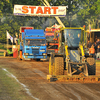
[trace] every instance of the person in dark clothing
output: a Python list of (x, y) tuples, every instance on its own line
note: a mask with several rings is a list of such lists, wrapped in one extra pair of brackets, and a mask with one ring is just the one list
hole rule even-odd
[(87, 47), (90, 48), (91, 48), (92, 44), (88, 39), (88, 42)]
[(98, 38), (96, 42), (98, 46), (100, 43), (100, 39), (99, 40)]
[(97, 43), (95, 41), (94, 45), (95, 53), (95, 58), (96, 60), (97, 50)]
[(98, 44), (100, 45), (100, 40), (99, 38)]
[(95, 41), (94, 45), (95, 53), (97, 53), (97, 43)]
[(95, 41), (97, 41), (97, 34), (95, 37)]
[(100, 45), (98, 45), (97, 49), (97, 53), (96, 58), (99, 58), (100, 60)]

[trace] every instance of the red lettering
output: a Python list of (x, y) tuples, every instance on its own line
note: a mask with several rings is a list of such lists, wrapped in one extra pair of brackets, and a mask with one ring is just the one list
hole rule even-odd
[(51, 10), (50, 7), (44, 7), (44, 14), (48, 14), (46, 13), (51, 14)]
[(30, 6), (29, 8), (31, 9), (31, 13), (34, 13), (34, 9), (36, 9), (36, 7), (34, 7)]
[(36, 14), (40, 14), (39, 13), (43, 14), (43, 11), (41, 7), (38, 7)]
[(23, 6), (22, 9), (23, 14), (24, 13), (28, 13), (29, 11), (28, 12), (28, 7), (27, 6)]
[(54, 15), (55, 13), (56, 15), (56, 9), (57, 11), (58, 7), (52, 7)]

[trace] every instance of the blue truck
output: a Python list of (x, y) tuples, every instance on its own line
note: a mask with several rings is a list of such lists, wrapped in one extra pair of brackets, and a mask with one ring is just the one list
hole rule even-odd
[(21, 33), (20, 49), (19, 52), (19, 58), (23, 60), (35, 59), (46, 60), (47, 59), (46, 46), (46, 38), (44, 32), (44, 30), (40, 29), (25, 29), (24, 32)]

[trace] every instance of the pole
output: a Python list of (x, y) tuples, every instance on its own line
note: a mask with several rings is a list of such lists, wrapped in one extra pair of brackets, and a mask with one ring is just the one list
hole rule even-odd
[(14, 38), (14, 34), (13, 36), (12, 47), (12, 53), (13, 51), (13, 46)]
[[(57, 16), (55, 17), (59, 24), (64, 28), (65, 28), (64, 24), (62, 22), (59, 17), (58, 17)], [(49, 2), (47, 0), (44, 0), (44, 2), (42, 1), (45, 6), (50, 6)], [(44, 3), (45, 2), (45, 3)]]
[[(7, 40), (7, 50), (8, 48), (8, 38)], [(6, 31), (6, 36), (7, 34), (7, 29)]]

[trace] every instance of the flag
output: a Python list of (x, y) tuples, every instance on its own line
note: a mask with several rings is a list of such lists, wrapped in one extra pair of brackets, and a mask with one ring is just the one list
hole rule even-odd
[(8, 32), (7, 30), (7, 39), (10, 39), (13, 44), (13, 38)]

